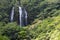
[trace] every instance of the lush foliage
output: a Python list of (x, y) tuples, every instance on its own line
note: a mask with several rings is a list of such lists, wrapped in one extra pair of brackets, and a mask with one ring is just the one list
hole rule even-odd
[[(16, 23), (9, 23), (4, 26), (1, 24), (1, 27), (0, 27), (0, 35), (2, 35), (3, 38), (5, 39), (7, 37), (9, 37), (7, 39), (9, 38), (10, 40), (59, 40), (60, 39), (60, 15), (56, 17), (50, 17), (45, 19), (42, 22), (35, 26), (34, 26), (34, 28), (30, 28), (30, 26), (27, 26), (27, 27), (20, 27)], [(5, 37), (5, 36), (7, 36)], [(2, 38), (1, 38), (3, 40)], [(30, 28), (30, 29), (29, 29)]]
[[(4, 0), (0, 0), (0, 40), (60, 40), (60, 0)], [(16, 20), (17, 21), (16, 19), (17, 19), (18, 11), (17, 12), (18, 8), (18, 1), (20, 2), (19, 5), (19, 6), (23, 7), (27, 10), (28, 14), (28, 21), (29, 19), (28, 24), (30, 24), (25, 27), (21, 27), (17, 24)], [(16, 14), (15, 16), (16, 18), (14, 18), (14, 22), (10, 23), (9, 20), (10, 22), (10, 16), (11, 10), (14, 5)]]

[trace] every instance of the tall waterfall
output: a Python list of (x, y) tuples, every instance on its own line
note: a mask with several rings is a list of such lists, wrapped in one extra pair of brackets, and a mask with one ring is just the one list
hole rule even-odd
[(14, 8), (13, 6), (11, 13), (11, 17), (10, 21), (13, 22), (14, 12)]
[[(28, 25), (27, 24), (27, 12), (24, 8), (22, 11), (22, 7), (19, 7), (19, 14), (20, 26)], [(23, 10), (24, 10), (24, 11), (23, 12)]]
[[(24, 8), (20, 7), (19, 8), (19, 24), (20, 26), (24, 26), (27, 25), (27, 12)], [(16, 8), (13, 7), (11, 12), (11, 16), (10, 21), (13, 22), (14, 18), (14, 13), (15, 15), (14, 10)]]
[(27, 25), (27, 12), (24, 8), (25, 16), (25, 25)]
[(20, 26), (22, 26), (22, 9), (23, 8), (19, 7), (19, 16)]

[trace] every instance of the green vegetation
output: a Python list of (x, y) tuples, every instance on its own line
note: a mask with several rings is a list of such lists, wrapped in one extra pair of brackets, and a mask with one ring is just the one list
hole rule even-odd
[(0, 0), (0, 40), (60, 40), (60, 0), (20, 0), (20, 6), (24, 7), (27, 11), (28, 13), (28, 18), (29, 22), (28, 20), (28, 25), (24, 27), (20, 27), (16, 22), (18, 20), (14, 19), (15, 21), (11, 23), (9, 21), (11, 8), (14, 6), (15, 6), (15, 11), (17, 15), (14, 16), (17, 17), (18, 13), (17, 8), (18, 10), (17, 5), (17, 0)]

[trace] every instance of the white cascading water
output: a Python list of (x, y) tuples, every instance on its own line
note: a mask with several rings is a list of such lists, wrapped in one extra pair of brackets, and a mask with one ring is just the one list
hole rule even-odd
[[(27, 12), (24, 8), (24, 12), (23, 13), (22, 7), (19, 7), (19, 20), (20, 26), (27, 25)], [(10, 21), (13, 22), (14, 14), (14, 7), (13, 7), (11, 12), (11, 16)], [(24, 17), (24, 15), (25, 15), (25, 16)], [(24, 23), (25, 23), (25, 24), (24, 25)]]
[(13, 6), (11, 13), (11, 17), (10, 21), (13, 22), (14, 12), (14, 8)]
[[(19, 21), (20, 21), (20, 26), (27, 25), (27, 11), (24, 9), (24, 11), (22, 10), (22, 7), (19, 7)], [(24, 21), (26, 21), (24, 22)], [(24, 13), (23, 13), (24, 12)], [(25, 16), (24, 16), (25, 15)], [(23, 20), (24, 19), (24, 20)], [(25, 24), (24, 24), (25, 23)]]
[(24, 8), (25, 14), (25, 23), (27, 26), (27, 12)]
[(19, 15), (20, 27), (22, 26), (22, 7), (19, 7)]

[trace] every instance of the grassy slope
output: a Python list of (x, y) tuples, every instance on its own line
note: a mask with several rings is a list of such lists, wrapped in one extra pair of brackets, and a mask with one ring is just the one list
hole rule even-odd
[[(35, 35), (38, 35), (36, 36), (37, 37), (31, 40), (48, 40), (49, 39), (49, 40), (59, 40), (60, 39), (60, 31), (59, 31), (60, 30), (60, 15), (55, 17), (50, 17), (45, 19), (39, 23), (39, 19), (36, 24), (36, 23), (31, 26), (30, 26), (31, 30), (33, 32), (35, 33)], [(32, 28), (34, 28), (32, 29)], [(38, 24), (37, 24), (38, 23)]]

